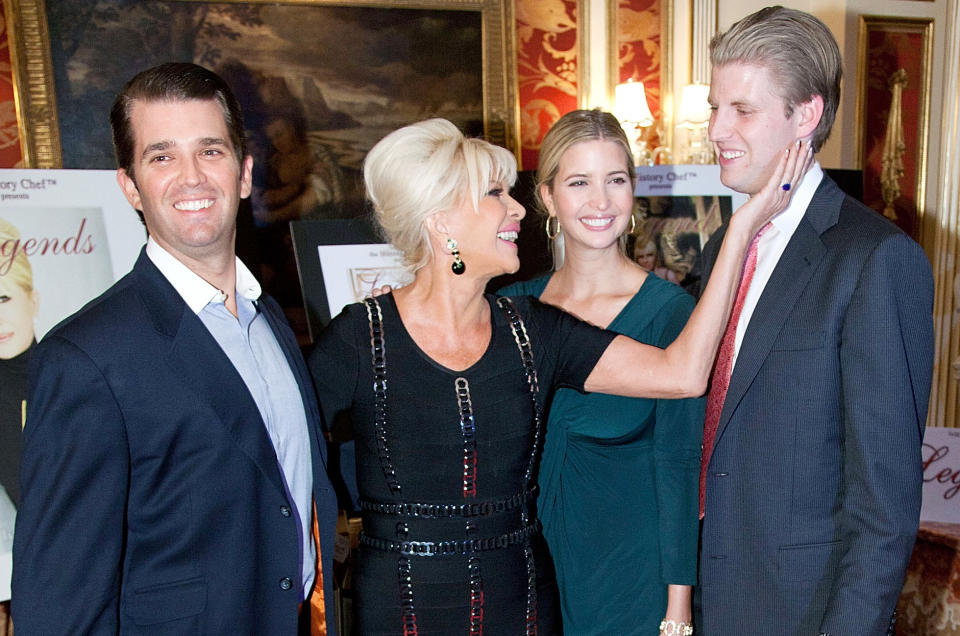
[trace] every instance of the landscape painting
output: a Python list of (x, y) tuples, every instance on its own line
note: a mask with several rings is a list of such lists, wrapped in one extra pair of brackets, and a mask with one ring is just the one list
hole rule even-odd
[(271, 2), (243, 1), (225, 2), (104, 0), (46, 0), (46, 18), (63, 168), (115, 168), (108, 116), (113, 97), (136, 71), (167, 61), (190, 61), (214, 70), (227, 80), (242, 103), (250, 151), (255, 160), (253, 193), (238, 222), (238, 252), (285, 307), (302, 305), (288, 226), (292, 220), (358, 217), (364, 214), (360, 169), (366, 152), (387, 133), (403, 125), (431, 117), (446, 117), (468, 134), (511, 147), (516, 136), (510, 85), (512, 75), (505, 70), (504, 0), (418, 0), (392, 3), (378, 0)]

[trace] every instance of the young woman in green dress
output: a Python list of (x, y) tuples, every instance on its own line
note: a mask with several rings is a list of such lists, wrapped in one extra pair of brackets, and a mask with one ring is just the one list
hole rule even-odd
[[(550, 410), (540, 475), (539, 513), (557, 572), (565, 633), (576, 634), (672, 634), (676, 628), (663, 620), (685, 626), (691, 622), (691, 587), (696, 581), (698, 516), (697, 495), (704, 403), (702, 399), (665, 400), (630, 398), (560, 389), (556, 392)], [(537, 176), (537, 201), (546, 216), (546, 231), (554, 248), (555, 272), (502, 290), (502, 295), (533, 295), (589, 322), (649, 344), (665, 348), (680, 333), (696, 303), (683, 289), (641, 268), (624, 252), (625, 235), (634, 227), (633, 206), (634, 169), (627, 138), (614, 115), (598, 110), (579, 110), (564, 115), (544, 137)]]

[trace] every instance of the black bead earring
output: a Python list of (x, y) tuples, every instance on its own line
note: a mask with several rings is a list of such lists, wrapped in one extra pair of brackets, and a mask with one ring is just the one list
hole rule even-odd
[(465, 265), (460, 256), (457, 241), (452, 238), (447, 238), (447, 247), (453, 257), (453, 262), (451, 266), (452, 272), (456, 275), (460, 275), (464, 273), (465, 269)]

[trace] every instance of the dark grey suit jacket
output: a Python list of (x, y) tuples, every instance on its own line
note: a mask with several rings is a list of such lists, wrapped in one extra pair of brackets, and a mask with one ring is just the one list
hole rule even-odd
[[(702, 635), (723, 636), (745, 633), (812, 636), (825, 631), (840, 636), (885, 634), (897, 600), (916, 534), (921, 500), (921, 445), (927, 411), (933, 359), (932, 301), (933, 287), (930, 266), (921, 248), (886, 219), (844, 194), (830, 178), (825, 176), (764, 290), (748, 325), (730, 382), (708, 471), (700, 560)], [(725, 227), (713, 237), (704, 252), (707, 275), (714, 262)]]
[[(13, 616), (18, 636), (61, 634), (264, 634), (288, 635), (297, 633), (301, 544), (297, 514), (293, 514), (276, 455), (259, 411), (244, 382), (211, 334), (142, 251), (134, 269), (104, 294), (49, 333), (36, 348), (21, 473), (23, 495), (14, 538)], [(314, 390), (294, 337), (276, 303), (264, 295), (259, 303), (299, 384), (309, 426), (315, 499), (319, 518), (326, 600), (331, 600), (335, 500), (326, 471), (326, 460)], [(335, 633), (332, 608), (327, 614), (330, 635)]]

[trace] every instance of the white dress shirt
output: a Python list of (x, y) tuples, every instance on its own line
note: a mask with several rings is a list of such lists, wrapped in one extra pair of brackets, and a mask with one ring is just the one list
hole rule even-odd
[(731, 369), (735, 369), (736, 362), (747, 327), (759, 300), (778, 262), (804, 215), (808, 206), (820, 184), (824, 174), (820, 164), (814, 161), (795, 190), (788, 207), (771, 221), (772, 227), (767, 230), (760, 239), (758, 246), (757, 266), (743, 305), (736, 331), (734, 355)]

